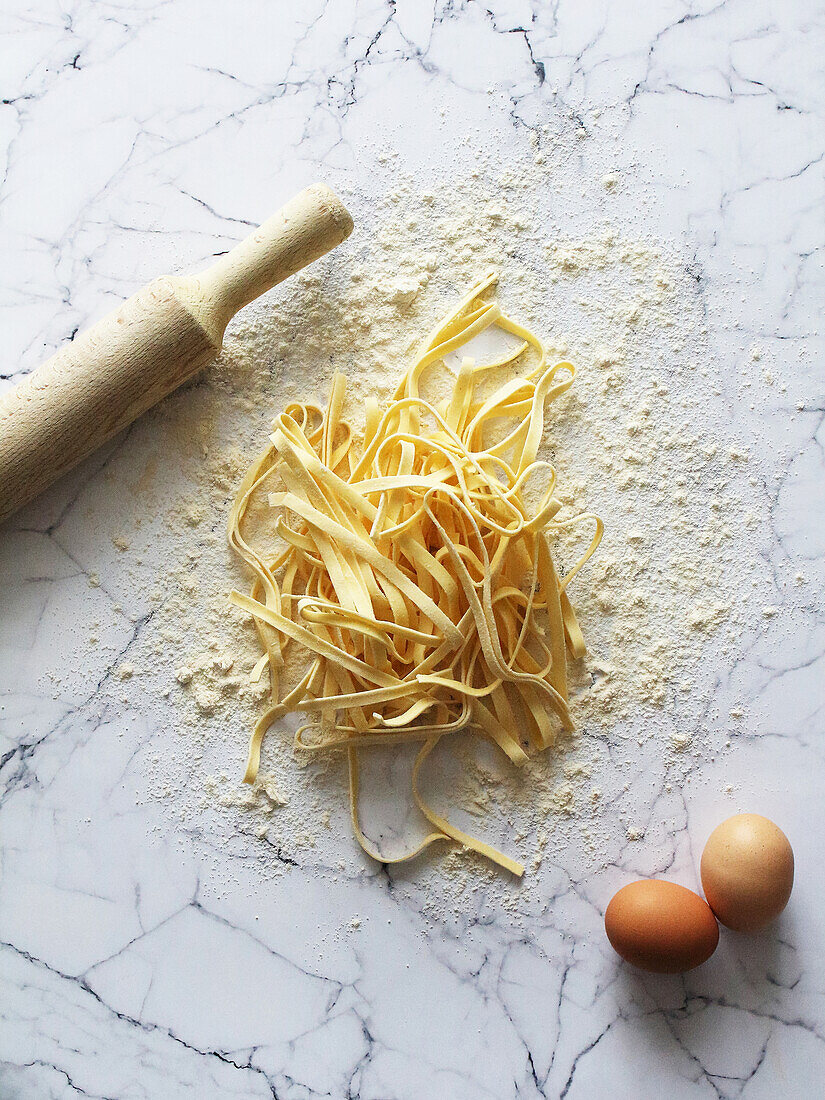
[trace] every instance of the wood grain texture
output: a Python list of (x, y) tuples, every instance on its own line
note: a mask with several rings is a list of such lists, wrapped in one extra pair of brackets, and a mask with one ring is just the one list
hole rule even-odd
[(352, 230), (352, 219), (330, 189), (317, 184), (300, 193), (257, 230), (200, 275), (188, 277), (161, 276), (52, 357), (14, 389), (0, 397), (0, 521), (27, 502), (73, 466), (204, 367), (220, 349), (226, 325), (238, 309), (339, 244)]
[(173, 280), (161, 276), (88, 331), (79, 336), (0, 400), (0, 519), (16, 510), (209, 362), (219, 348), (176, 295)]

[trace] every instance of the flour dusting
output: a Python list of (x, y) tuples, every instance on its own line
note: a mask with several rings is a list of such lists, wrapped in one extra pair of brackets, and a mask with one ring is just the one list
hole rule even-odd
[[(572, 511), (595, 511), (606, 521), (605, 541), (571, 589), (590, 655), (571, 671), (577, 733), (520, 770), (458, 739), (438, 759), (430, 780), (437, 806), (529, 866), (519, 889), (462, 852), (445, 851), (401, 873), (400, 881), (439, 881), (432, 915), (448, 916), (466, 889), (487, 889), (526, 912), (534, 886), (562, 853), (583, 867), (606, 861), (629, 839), (644, 839), (646, 825), (621, 809), (644, 761), (657, 760), (661, 784), (640, 800), (648, 805), (690, 781), (699, 759), (725, 750), (732, 728), (747, 715), (718, 712), (714, 687), (745, 632), (775, 612), (773, 588), (754, 547), (754, 524), (764, 509), (763, 487), (748, 441), (732, 425), (708, 420), (708, 408), (719, 408), (720, 382), (709, 354), (701, 271), (679, 249), (611, 216), (610, 197), (635, 185), (611, 172), (593, 175), (587, 230), (575, 232), (547, 198), (563, 193), (561, 171), (571, 145), (538, 132), (531, 135), (531, 154), (506, 167), (470, 140), (474, 167), (465, 179), (421, 186), (393, 171), (394, 188), (377, 203), (344, 194), (358, 227), (352, 241), (246, 311), (232, 323), (220, 358), (196, 386), (166, 402), (158, 414), (187, 488), (162, 515), (174, 550), (157, 582), (157, 610), (121, 687), (153, 676), (177, 727), (153, 752), (148, 790), (194, 831), (245, 845), (266, 874), (283, 873), (296, 858), (327, 871), (355, 874), (364, 861), (350, 834), (343, 759), (308, 760), (292, 749), (290, 724), (272, 730), (265, 741), (261, 779), (251, 789), (241, 784), (248, 734), (267, 697), (267, 684), (248, 679), (259, 652), (253, 627), (227, 605), (228, 591), (249, 583), (229, 554), (223, 531), (230, 503), (248, 463), (266, 444), (270, 419), (292, 400), (324, 402), (335, 370), (348, 376), (346, 417), (358, 427), (366, 395), (388, 399), (413, 349), (437, 318), (493, 265), (499, 272), (502, 306), (544, 339), (551, 356), (573, 360), (578, 370), (575, 388), (555, 403), (546, 423), (545, 452), (559, 471), (558, 497)], [(367, 780), (365, 822), (388, 853), (408, 846), (421, 826), (407, 802), (408, 759), (378, 750), (374, 790)], [(563, 569), (581, 550), (573, 534), (554, 549)], [(129, 531), (116, 542), (127, 556), (139, 540)], [(761, 379), (766, 367), (754, 354), (751, 369)]]

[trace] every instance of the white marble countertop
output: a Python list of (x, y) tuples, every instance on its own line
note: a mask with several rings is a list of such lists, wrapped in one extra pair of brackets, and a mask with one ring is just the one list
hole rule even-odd
[[(693, 258), (701, 275), (713, 357), (732, 418), (766, 450), (765, 567), (776, 575), (778, 616), (719, 673), (720, 693), (747, 700), (747, 726), (721, 761), (708, 756), (674, 818), (671, 806), (647, 805), (652, 840), (574, 880), (561, 859), (538, 885), (545, 902), (516, 925), (497, 903), (474, 895), (458, 924), (442, 925), (426, 913), (426, 886), (359, 861), (357, 874), (320, 874), (317, 854), (298, 860), (266, 888), (243, 871), (246, 842), (217, 852), (142, 797), (142, 748), (164, 742), (158, 714), (135, 690), (120, 708), (111, 675), (150, 616), (111, 541), (130, 506), (122, 487), (153, 445), (163, 453), (162, 417), (110, 445), (0, 529), (0, 1095), (5, 1100), (59, 1098), (451, 1098), (756, 1098), (820, 1096), (825, 1078), (825, 909), (821, 839), (825, 830), (825, 629), (822, 616), (825, 544), (822, 338), (825, 130), (821, 61), (825, 47), (825, 13), (809, 0), (613, 3), (602, 0), (374, 0), (103, 2), (4, 3), (0, 19), (0, 327), (3, 333), (2, 388), (152, 276), (219, 252), (301, 186), (318, 178), (367, 198), (398, 170), (426, 179), (440, 152), (427, 138), (430, 119), (442, 108), (441, 142), (460, 140), (468, 125), (530, 153), (525, 131), (555, 117), (580, 119), (583, 153), (568, 166), (571, 192), (597, 162), (599, 111), (620, 112), (620, 139), (609, 152), (618, 172), (642, 172), (652, 195), (649, 230)], [(798, 885), (780, 923), (754, 940), (727, 936), (711, 962), (681, 979), (641, 975), (620, 964), (603, 939), (600, 918), (614, 888), (631, 877), (663, 872), (696, 887), (696, 856), (712, 825), (738, 808), (762, 811), (780, 822), (796, 848)], [(738, 366), (755, 340), (786, 381), (755, 408), (736, 384)], [(375, 149), (390, 141), (399, 155), (379, 175)], [(103, 643), (93, 655), (77, 640), (98, 623)], [(718, 794), (724, 781), (736, 788), (734, 801)], [(806, 580), (797, 590), (785, 583), (799, 570)], [(360, 928), (340, 934), (356, 912)]]

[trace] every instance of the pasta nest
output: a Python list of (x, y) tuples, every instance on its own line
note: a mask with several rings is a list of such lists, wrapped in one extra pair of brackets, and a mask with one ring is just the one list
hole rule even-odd
[[(292, 403), (274, 420), (268, 448), (247, 471), (230, 513), (229, 543), (256, 575), (249, 596), (233, 591), (231, 601), (254, 618), (263, 652), (251, 676), (256, 681), (269, 669), (272, 703), (253, 729), (245, 781), (253, 782), (258, 772), (262, 740), (273, 723), (292, 711), (315, 717), (294, 735), (297, 746), (312, 753), (343, 749), (348, 753), (352, 822), (357, 839), (369, 856), (387, 863), (411, 858), (436, 841), (454, 841), (521, 875), (523, 865), (459, 829), (431, 807), (421, 792), (421, 767), (436, 745), (451, 733), (467, 730), (493, 742), (515, 766), (552, 745), (561, 729), (571, 729), (566, 660), (583, 657), (586, 646), (566, 589), (602, 539), (603, 522), (589, 512), (562, 520), (553, 464), (538, 457), (547, 408), (573, 385), (575, 369), (568, 361), (549, 363), (538, 337), (506, 316), (490, 293), (498, 280), (491, 272), (448, 314), (425, 341), (385, 409), (368, 397), (361, 440), (342, 416), (346, 387), (344, 375), (335, 374), (327, 407)], [(433, 830), (412, 850), (391, 861), (375, 850), (362, 831), (358, 811), (359, 751), (368, 746), (388, 746), (420, 741), (412, 776), (412, 796)], [(550, 548), (561, 530), (583, 522), (593, 523), (594, 533), (586, 550), (564, 576), (557, 573)], [(496, 327), (513, 346), (486, 363), (458, 353), (471, 341)], [(306, 654), (307, 666), (298, 683), (284, 695), (279, 688), (285, 656), (293, 645)], [(272, 517), (264, 545), (251, 545), (250, 516), (268, 508)], [(448, 393), (431, 394), (438, 377), (449, 379)]]

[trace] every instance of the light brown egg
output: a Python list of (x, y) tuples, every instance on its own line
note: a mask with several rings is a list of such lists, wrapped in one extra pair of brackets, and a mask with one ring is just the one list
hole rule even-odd
[(676, 884), (659, 880), (641, 880), (624, 887), (611, 899), (605, 914), (605, 928), (611, 944), (619, 955), (634, 966), (656, 973), (679, 973), (692, 969), (705, 961), (713, 954), (719, 939), (718, 925), (708, 905), (695, 892)]
[(753, 932), (763, 928), (783, 911), (790, 897), (794, 876), (794, 860), (792, 848), (785, 834), (770, 819), (754, 814), (740, 814), (727, 819), (713, 831), (704, 849), (701, 860), (701, 877), (706, 898), (717, 918), (726, 926), (736, 931)]

